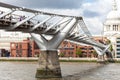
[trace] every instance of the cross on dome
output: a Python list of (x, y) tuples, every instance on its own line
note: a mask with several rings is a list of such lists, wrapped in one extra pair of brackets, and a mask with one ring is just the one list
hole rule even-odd
[(113, 3), (113, 10), (117, 10), (117, 5), (116, 0), (114, 0)]

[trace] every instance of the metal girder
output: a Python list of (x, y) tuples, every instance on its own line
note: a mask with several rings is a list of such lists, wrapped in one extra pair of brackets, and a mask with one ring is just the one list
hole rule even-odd
[(101, 52), (103, 51), (99, 48), (94, 46), (95, 47), (93, 47), (95, 51), (96, 51), (98, 55), (103, 55)]
[(71, 20), (73, 19), (71, 18), (72, 19), (68, 19), (64, 21), (64, 19), (67, 17), (64, 17), (62, 21), (56, 25), (60, 25), (65, 23)]
[(31, 36), (35, 41), (40, 49), (46, 49), (47, 44), (48, 42), (47, 41), (43, 36), (39, 35), (39, 37), (35, 35), (37, 34), (33, 33), (30, 33)]
[[(91, 36), (92, 36), (88, 29), (87, 28), (83, 20), (79, 20), (78, 26), (80, 27), (81, 27), (81, 28), (84, 32), (86, 35)], [(80, 25), (81, 25), (82, 26), (80, 26)]]
[(0, 15), (0, 18), (6, 17), (5, 16), (10, 14), (14, 12), (14, 10), (13, 10), (6, 12)]
[(95, 47), (93, 47), (98, 54), (101, 55), (105, 54), (106, 50), (107, 51), (111, 44), (107, 45), (104, 49), (100, 49), (100, 48), (93, 46)]
[(108, 50), (111, 45), (110, 43), (109, 46), (108, 44), (104, 50), (102, 50), (102, 54), (103, 54)]
[(72, 19), (68, 19), (70, 20), (64, 21), (67, 23), (63, 26), (62, 26), (55, 31), (54, 33), (56, 33), (61, 30), (63, 30), (64, 27), (67, 26)]
[(86, 40), (86, 38), (89, 38), (85, 36), (81, 37), (80, 36), (79, 40)]
[(75, 35), (72, 36), (71, 34), (72, 37), (69, 38), (76, 39), (80, 39), (81, 38), (80, 34), (79, 36)]
[(62, 18), (55, 23), (50, 26), (44, 31), (42, 32), (45, 33), (49, 30), (54, 27), (58, 24), (64, 19)]
[(31, 16), (19, 22), (18, 22), (14, 25), (8, 28), (8, 30), (12, 30), (18, 27), (29, 20), (36, 16), (36, 14), (35, 14)]
[(68, 35), (68, 38), (73, 38), (71, 39), (76, 38), (79, 40), (80, 39), (89, 38), (85, 35), (77, 35), (76, 37), (75, 33), (70, 33), (72, 34)]
[(73, 38), (75, 35), (75, 33), (72, 33), (68, 35), (67, 38)]
[[(66, 39), (67, 39), (81, 43), (83, 43), (89, 45), (95, 46), (101, 49), (105, 49), (107, 47), (105, 45), (103, 46), (98, 45), (97, 42), (91, 41), (93, 40), (88, 38), (90, 37), (85, 36), (87, 37), (82, 36), (84, 37), (81, 37), (77, 39), (73, 38), (75, 39), (67, 37)], [(86, 38), (88, 39), (83, 39)]]
[(14, 8), (21, 8), (13, 5), (12, 5), (0, 2), (0, 6), (3, 7), (11, 9)]
[(49, 40), (45, 39), (45, 37), (41, 35), (40, 36), (39, 40), (37, 36), (35, 36), (32, 32), (31, 35), (39, 47), (40, 49), (45, 50), (51, 50), (55, 49), (55, 50), (59, 47), (60, 43), (64, 40), (68, 33), (75, 24), (76, 24), (77, 21), (74, 17), (65, 28), (60, 32), (53, 36), (53, 38)]
[[(89, 39), (91, 42), (97, 43), (97, 45), (99, 45), (100, 47), (106, 47), (104, 44), (99, 43), (94, 40), (91, 38), (92, 36), (91, 34), (87, 28), (85, 24), (84, 21), (81, 20), (79, 20), (79, 27), (81, 27), (84, 32), (90, 39)], [(82, 25), (80, 26), (80, 25)]]
[(75, 30), (78, 24), (78, 23), (75, 25), (74, 26), (69, 33), (72, 35), (75, 35), (76, 37), (76, 33), (78, 35), (76, 31)]
[[(57, 49), (62, 41), (63, 41), (71, 30), (74, 26), (74, 24), (75, 26), (78, 20), (75, 18), (73, 18), (65, 28), (64, 26), (64, 29), (57, 33), (54, 37), (55, 38), (52, 38), (49, 44), (49, 47), (52, 48), (56, 48)], [(54, 44), (53, 45), (53, 43), (54, 43)]]
[(37, 24), (33, 27), (29, 30), (32, 31), (33, 31), (37, 28), (41, 26), (39, 25), (41, 25), (52, 18), (54, 16), (51, 16), (41, 22)]

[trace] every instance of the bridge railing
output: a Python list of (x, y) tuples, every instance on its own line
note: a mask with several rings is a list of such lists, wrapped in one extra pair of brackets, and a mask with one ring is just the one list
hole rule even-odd
[[(28, 18), (26, 16), (14, 14), (9, 14), (1, 18), (1, 20), (12, 22), (15, 22), (16, 23), (21, 21), (25, 19), (26, 18)], [(41, 21), (37, 20), (38, 19), (32, 19), (28, 21), (25, 23), (28, 24), (26, 23), (30, 24), (36, 24)], [(5, 11), (1, 11), (0, 9), (0, 15), (5, 13)]]
[[(1, 20), (5, 22), (7, 21), (11, 23), (17, 23), (27, 18), (26, 16), (14, 14), (10, 13), (12, 14), (9, 14), (5, 16), (0, 19)], [(33, 26), (41, 22), (42, 22), (42, 20), (38, 20), (33, 18), (29, 20), (24, 23), (24, 24), (28, 25), (33, 25)], [(45, 28), (45, 29), (51, 25), (53, 24), (49, 22), (44, 22), (44, 23), (39, 26), (41, 27), (36, 28), (39, 30), (38, 28)], [(4, 14), (6, 12), (4, 11), (0, 11), (0, 15)], [(54, 29), (60, 25), (57, 25), (53, 28), (51, 29)], [(29, 27), (30, 27), (31, 26), (29, 26)]]

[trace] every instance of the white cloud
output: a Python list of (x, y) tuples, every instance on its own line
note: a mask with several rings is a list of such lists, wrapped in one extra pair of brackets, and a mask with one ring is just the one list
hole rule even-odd
[(81, 9), (38, 9), (36, 10), (41, 10), (41, 11), (53, 13), (58, 14), (67, 15), (78, 16), (82, 16), (83, 12)]
[[(87, 10), (88, 8), (89, 11), (93, 11), (99, 13), (100, 15), (99, 16), (91, 17), (89, 18), (85, 16), (85, 22), (88, 28), (93, 35), (100, 34), (101, 34), (101, 33), (103, 29), (103, 24), (105, 20), (108, 13), (112, 10), (112, 6), (113, 0), (99, 0), (93, 3), (87, 3), (83, 4), (82, 8), (83, 10)], [(119, 9), (120, 6), (119, 3), (120, 5), (120, 0), (115, 0), (117, 1), (118, 11), (120, 11), (120, 7)]]
[(94, 35), (100, 35), (103, 29), (103, 25), (99, 19), (100, 18), (95, 17), (91, 19), (89, 18), (85, 18), (85, 20), (84, 18), (86, 25), (93, 36)]

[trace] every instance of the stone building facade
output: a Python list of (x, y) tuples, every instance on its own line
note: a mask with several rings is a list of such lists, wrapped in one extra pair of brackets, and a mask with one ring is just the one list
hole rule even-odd
[(113, 6), (111, 11), (109, 12), (103, 25), (104, 25), (104, 36), (108, 38), (110, 40), (113, 47), (113, 51), (112, 52), (114, 57), (116, 58), (120, 58), (120, 13), (117, 8), (117, 5), (116, 0), (113, 1)]

